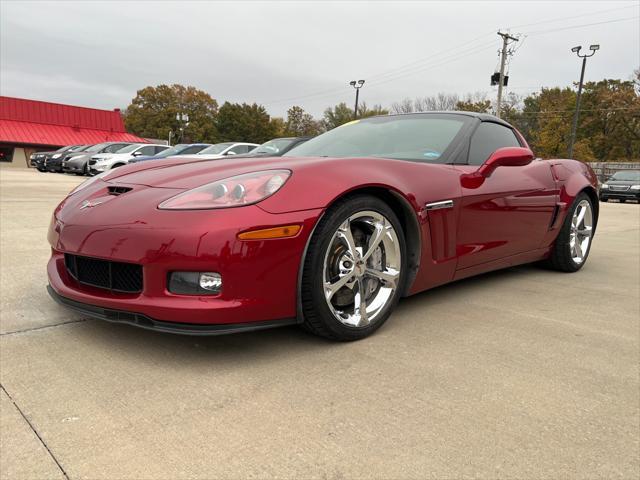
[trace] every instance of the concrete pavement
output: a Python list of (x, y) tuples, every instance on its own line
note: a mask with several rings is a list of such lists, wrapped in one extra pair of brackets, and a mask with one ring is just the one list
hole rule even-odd
[(635, 204), (602, 204), (601, 220), (587, 266), (575, 274), (563, 274), (526, 266), (489, 274), (449, 285), (403, 300), (389, 322), (372, 338), (347, 345), (327, 342), (291, 328), (222, 337), (194, 338), (167, 335), (85, 319), (56, 305), (46, 294), (47, 225), (53, 208), (81, 179), (77, 177), (0, 169), (1, 212), (0, 339), (0, 478), (54, 478), (370, 478), (637, 478), (640, 474), (640, 206)]

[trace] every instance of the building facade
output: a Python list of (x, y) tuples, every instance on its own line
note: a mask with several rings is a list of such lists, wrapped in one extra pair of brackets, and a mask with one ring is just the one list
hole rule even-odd
[(147, 143), (147, 140), (126, 132), (119, 108), (111, 111), (10, 97), (0, 96), (0, 164), (22, 168), (29, 168), (29, 156), (36, 151), (51, 151), (67, 145), (95, 144), (110, 141), (121, 141)]

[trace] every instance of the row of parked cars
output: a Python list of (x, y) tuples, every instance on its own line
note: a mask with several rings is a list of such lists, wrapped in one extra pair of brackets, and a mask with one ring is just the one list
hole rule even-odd
[(176, 156), (205, 160), (217, 159), (235, 155), (255, 157), (264, 156), (280, 156), (309, 139), (311, 137), (289, 137), (273, 139), (261, 145), (252, 143), (240, 142), (226, 142), (214, 144), (199, 143), (189, 144), (180, 144), (173, 146), (146, 143), (106, 142), (94, 145), (73, 145), (63, 147), (55, 151), (33, 153), (30, 158), (31, 165), (42, 172), (55, 172), (74, 173), (78, 175), (95, 175), (131, 163), (163, 159)]

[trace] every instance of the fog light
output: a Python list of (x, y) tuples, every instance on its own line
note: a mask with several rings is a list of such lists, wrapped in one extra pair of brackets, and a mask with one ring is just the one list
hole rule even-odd
[(203, 272), (205, 273), (200, 273), (199, 284), (202, 289), (210, 291), (219, 292), (222, 286), (222, 280), (220, 274), (212, 272)]
[(170, 272), (168, 289), (171, 293), (191, 295), (212, 295), (220, 293), (222, 286), (222, 279), (220, 274), (215, 272)]

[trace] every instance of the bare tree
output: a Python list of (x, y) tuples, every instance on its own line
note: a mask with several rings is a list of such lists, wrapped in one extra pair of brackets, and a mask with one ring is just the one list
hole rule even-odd
[(408, 98), (406, 98), (400, 102), (394, 102), (391, 106), (391, 112), (397, 114), (410, 113), (414, 113), (414, 108), (412, 100)]

